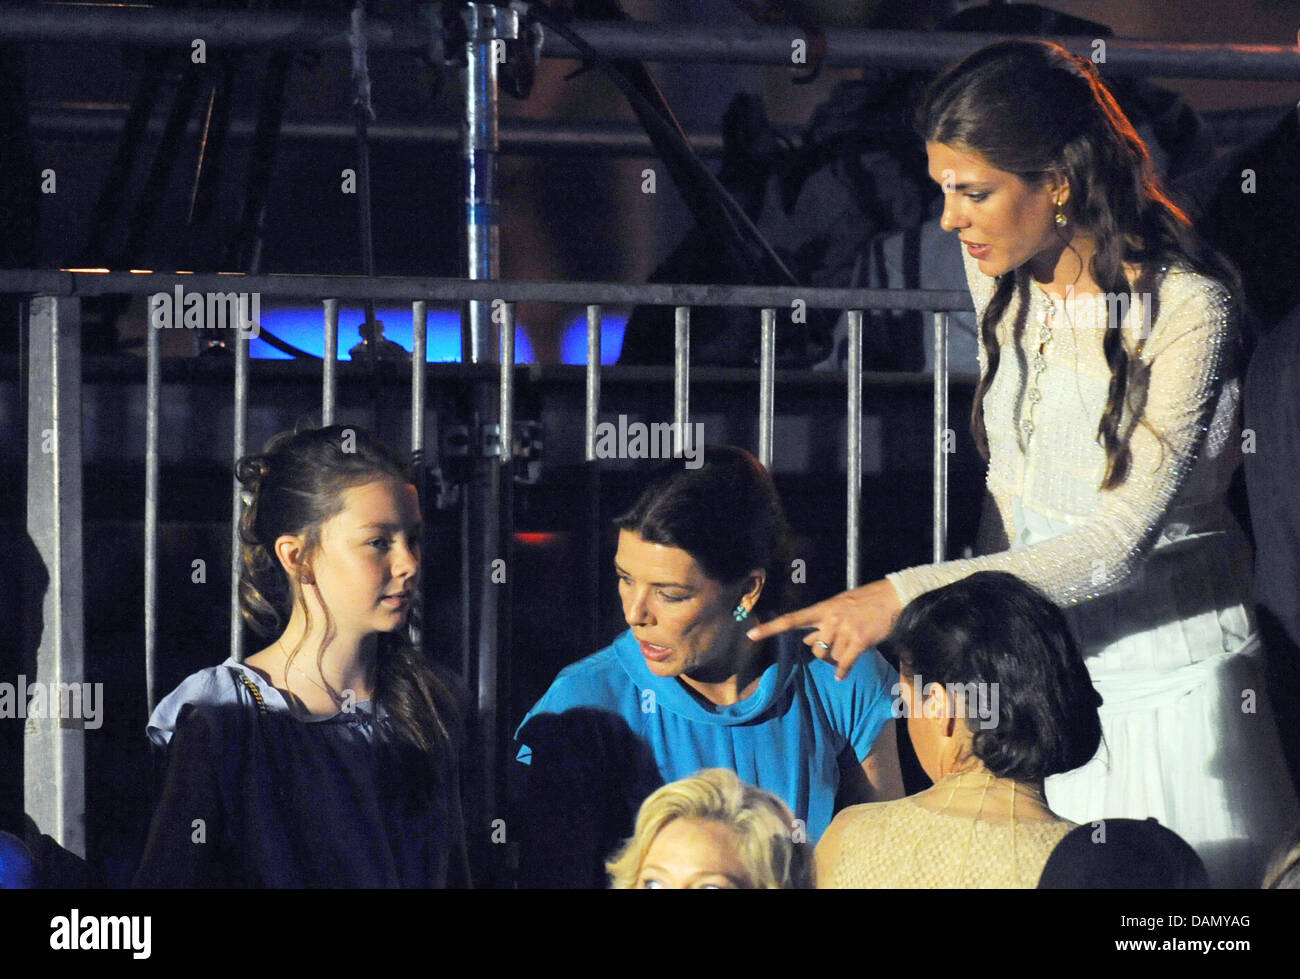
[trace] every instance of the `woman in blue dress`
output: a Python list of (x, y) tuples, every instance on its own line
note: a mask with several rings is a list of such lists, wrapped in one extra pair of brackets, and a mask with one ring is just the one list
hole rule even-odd
[(840, 805), (902, 797), (892, 712), (898, 675), (874, 649), (861, 657), (842, 682), (836, 682), (834, 667), (815, 658), (795, 639), (749, 642), (746, 628), (777, 613), (789, 571), (786, 521), (771, 476), (752, 455), (735, 447), (712, 447), (694, 469), (677, 460), (658, 471), (633, 508), (614, 522), (619, 529), (615, 568), (627, 628), (610, 646), (565, 668), (526, 717), (517, 735), (520, 761), (530, 765), (525, 807), (524, 883), (603, 886), (603, 859), (629, 832), (638, 805), (656, 786), (715, 766), (733, 770), (746, 782), (777, 794), (793, 811), (795, 841), (815, 843)]
[(451, 708), (442, 687), (408, 633), (419, 592), (421, 513), (410, 467), (362, 428), (333, 427), (282, 434), (236, 468), (249, 503), (239, 526), (244, 547), (240, 594), (243, 617), (272, 643), (251, 656), (198, 671), (158, 704), (148, 723), (149, 739), (168, 750), (167, 776), (135, 885), (146, 887), (429, 887), (468, 884)]

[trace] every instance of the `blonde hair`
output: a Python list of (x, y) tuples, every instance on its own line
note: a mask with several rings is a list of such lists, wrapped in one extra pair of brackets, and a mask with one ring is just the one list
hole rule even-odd
[(634, 889), (643, 861), (652, 842), (668, 823), (677, 818), (711, 819), (728, 827), (736, 837), (738, 854), (747, 876), (746, 886), (755, 889), (806, 889), (814, 887), (811, 847), (794, 841), (794, 818), (788, 807), (774, 794), (747, 784), (729, 769), (706, 769), (662, 787), (647, 798), (640, 807), (633, 835), (606, 864), (612, 889)]

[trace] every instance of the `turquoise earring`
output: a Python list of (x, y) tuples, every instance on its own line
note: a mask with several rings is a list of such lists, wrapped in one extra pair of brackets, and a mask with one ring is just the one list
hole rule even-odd
[(742, 622), (746, 620), (750, 614), (748, 609), (742, 604), (737, 604), (737, 606), (733, 612), (733, 617), (736, 622)]

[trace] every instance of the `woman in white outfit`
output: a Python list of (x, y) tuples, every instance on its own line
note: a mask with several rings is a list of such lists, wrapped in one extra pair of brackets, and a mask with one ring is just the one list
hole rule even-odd
[(917, 113), (933, 176), (944, 190), (943, 229), (958, 232), (981, 329), (980, 372), (971, 432), (989, 463), (978, 557), (911, 568), (760, 626), (754, 639), (794, 627), (814, 628), (804, 641), (843, 669), (888, 633), (902, 606), (917, 596), (981, 570), (1008, 571), (1035, 585), (1065, 609), (1103, 703), (1103, 745), (1090, 763), (1046, 782), (1050, 809), (1076, 823), (1154, 816), (1197, 848), (1217, 886), (1257, 886), (1269, 852), (1300, 816), (1284, 766), (1260, 671), (1259, 642), (1251, 606), (1251, 552), (1224, 501), (1231, 475), (1241, 460), (1240, 379), (1244, 370), (1235, 271), (1201, 241), (1154, 175), (1148, 153), (1089, 62), (1047, 42), (1011, 41), (981, 49), (937, 80)]

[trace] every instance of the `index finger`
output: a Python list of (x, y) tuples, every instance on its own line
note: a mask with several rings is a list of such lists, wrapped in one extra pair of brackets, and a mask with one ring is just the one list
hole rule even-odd
[(746, 635), (750, 640), (756, 642), (795, 628), (806, 628), (815, 626), (819, 616), (820, 603), (815, 605), (779, 616), (771, 621), (757, 625), (749, 630)]

